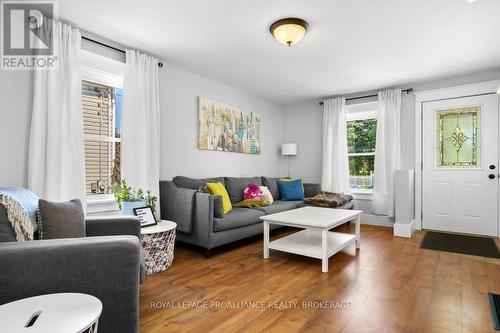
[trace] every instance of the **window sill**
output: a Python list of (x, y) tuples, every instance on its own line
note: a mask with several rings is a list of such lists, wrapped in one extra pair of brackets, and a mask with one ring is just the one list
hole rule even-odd
[(119, 212), (118, 206), (112, 194), (103, 194), (101, 195), (91, 195), (87, 196), (87, 215), (91, 215), (103, 213)]
[(362, 200), (371, 201), (373, 196), (373, 191), (371, 190), (353, 190), (352, 193), (353, 198), (356, 200)]

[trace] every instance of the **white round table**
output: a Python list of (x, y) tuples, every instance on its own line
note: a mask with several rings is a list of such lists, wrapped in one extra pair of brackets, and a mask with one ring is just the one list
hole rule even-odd
[(177, 223), (171, 221), (163, 220), (157, 224), (152, 226), (144, 227), (141, 230), (141, 241), (145, 254), (145, 261), (147, 273), (149, 275), (163, 271), (170, 267), (173, 261), (174, 257), (175, 236)]
[(0, 306), (0, 329), (2, 332), (17, 333), (25, 332), (36, 333), (82, 333), (84, 332), (93, 333), (97, 332), (98, 320), (102, 311), (102, 304), (100, 300), (93, 296), (79, 293), (58, 293), (38, 296), (23, 299), (8, 303)]

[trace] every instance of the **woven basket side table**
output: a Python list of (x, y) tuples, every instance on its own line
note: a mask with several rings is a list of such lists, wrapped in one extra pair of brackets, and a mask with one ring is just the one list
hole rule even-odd
[(176, 228), (176, 222), (163, 220), (156, 225), (142, 228), (141, 231), (141, 242), (145, 252), (146, 269), (148, 275), (161, 272), (171, 266), (174, 258), (174, 251)]

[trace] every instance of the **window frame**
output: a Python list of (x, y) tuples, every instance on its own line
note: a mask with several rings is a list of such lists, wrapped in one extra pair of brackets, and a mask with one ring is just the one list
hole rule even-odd
[[(371, 119), (377, 119), (378, 102), (368, 102), (366, 103), (362, 103), (350, 105), (347, 106), (346, 119), (346, 123), (352, 121), (359, 121)], [(352, 194), (356, 195), (355, 199), (370, 200), (373, 193), (373, 189), (356, 189), (350, 188)], [(348, 153), (348, 158), (352, 156), (375, 156), (375, 151), (368, 153)]]
[[(99, 144), (99, 150), (103, 149), (102, 148), (101, 143), (112, 144), (113, 147), (115, 143), (121, 143), (121, 137), (116, 139), (114, 130), (116, 127), (115, 119), (116, 121), (115, 112), (116, 102), (113, 98), (112, 101), (107, 101), (113, 104), (110, 104), (111, 108), (108, 108), (108, 112), (113, 113), (112, 121), (107, 123), (107, 127), (108, 131), (107, 135), (92, 134), (88, 134), (84, 133), (84, 139), (86, 145), (89, 142), (95, 142)], [(94, 85), (107, 88), (110, 90), (120, 89), (120, 88), (88, 81), (82, 79), (81, 82), (82, 85)], [(86, 196), (90, 197), (98, 195), (102, 195), (102, 193), (87, 193)], [(114, 146), (111, 154), (109, 149), (108, 152), (108, 161), (110, 161), (110, 155), (114, 154)], [(108, 173), (107, 177), (111, 177), (113, 171), (108, 169)], [(109, 193), (103, 193), (106, 194), (111, 194)], [(111, 134), (112, 136), (108, 136)]]
[[(123, 72), (119, 73), (112, 73), (101, 70), (95, 67), (85, 65), (81, 65), (80, 81), (86, 81), (97, 84), (109, 86), (115, 88), (124, 89), (124, 79)], [(86, 194), (87, 210), (87, 214), (113, 213), (119, 210), (112, 193), (107, 194)], [(117, 138), (106, 137), (98, 135), (84, 134), (84, 140), (92, 140), (106, 142), (121, 142), (121, 139)], [(84, 55), (88, 58), (92, 58), (92, 61), (87, 61), (87, 63), (94, 63), (95, 59), (99, 60), (100, 56), (85, 53)], [(121, 67), (124, 69), (125, 65), (120, 63)], [(109, 59), (105, 59), (105, 61), (109, 61)], [(84, 63), (86, 62), (84, 57)]]

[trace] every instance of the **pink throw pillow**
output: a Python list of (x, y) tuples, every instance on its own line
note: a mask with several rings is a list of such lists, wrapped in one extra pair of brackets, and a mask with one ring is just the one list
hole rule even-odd
[(245, 201), (246, 200), (260, 200), (262, 196), (262, 191), (257, 184), (253, 183), (250, 183), (245, 189), (243, 192)]

